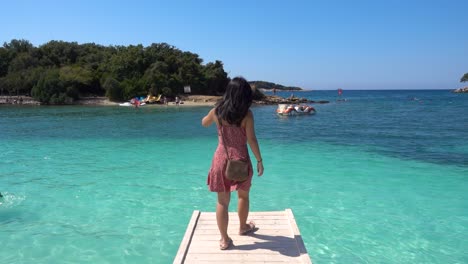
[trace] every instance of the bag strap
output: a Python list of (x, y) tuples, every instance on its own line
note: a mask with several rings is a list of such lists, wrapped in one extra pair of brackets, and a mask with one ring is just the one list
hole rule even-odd
[(230, 160), (226, 145), (225, 146), (226, 141), (224, 137), (223, 131), (222, 130), (222, 126), (221, 119), (218, 117), (217, 116), (219, 126), (220, 128), (220, 132), (222, 137), (223, 145), (224, 148), (226, 153), (227, 159)]

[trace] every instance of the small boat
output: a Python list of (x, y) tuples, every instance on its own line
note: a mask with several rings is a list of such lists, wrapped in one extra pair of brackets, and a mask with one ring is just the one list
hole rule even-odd
[(119, 106), (124, 106), (129, 107), (133, 106), (134, 107), (143, 106), (147, 104), (145, 103), (138, 104), (138, 106), (136, 106), (136, 105), (129, 102), (123, 102), (125, 103), (120, 103)]
[(128, 102), (120, 103), (119, 106), (125, 106), (127, 107), (132, 106), (137, 107), (146, 105), (146, 103), (136, 99), (136, 98), (132, 99), (131, 98), (130, 102)]
[(276, 112), (277, 112), (278, 115), (309, 115), (317, 113), (314, 107), (307, 105), (295, 105), (279, 104)]

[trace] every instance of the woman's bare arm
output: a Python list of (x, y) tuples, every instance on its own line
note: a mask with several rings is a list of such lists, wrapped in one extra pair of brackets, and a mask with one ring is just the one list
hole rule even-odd
[(254, 125), (254, 120), (253, 113), (249, 110), (248, 114), (247, 114), (245, 122), (245, 126), (247, 138), (248, 143), (257, 161), (257, 166), (258, 176), (262, 176), (264, 168), (263, 167), (263, 163), (261, 154), (258, 142), (256, 137)]
[(215, 110), (213, 107), (213, 109), (209, 111), (209, 112), (202, 120), (202, 126), (207, 127), (209, 127), (214, 121), (215, 123)]

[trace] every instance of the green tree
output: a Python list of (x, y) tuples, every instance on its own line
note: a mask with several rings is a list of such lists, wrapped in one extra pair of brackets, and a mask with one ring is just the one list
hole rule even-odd
[(163, 87), (162, 90), (162, 94), (166, 96), (173, 97), (174, 95), (171, 89), (167, 87)]
[(8, 69), (8, 74), (2, 78), (2, 94), (3, 90), (7, 90), (10, 95), (14, 94), (17, 95), (24, 94), (28, 94), (34, 85), (37, 81), (38, 77), (36, 68), (37, 64), (37, 59), (31, 56), (31, 54), (27, 52), (16, 52), (16, 56), (9, 62)]
[(213, 63), (208, 63), (204, 68), (203, 75), (204, 73), (204, 80), (203, 87), (195, 91), (195, 93), (206, 94), (222, 95), (229, 80), (226, 73), (223, 68), (223, 63), (218, 60)]
[(88, 95), (88, 94), (92, 93), (91, 86), (93, 80), (93, 76), (91, 70), (77, 65), (71, 66), (65, 66), (60, 69), (60, 79), (63, 83), (66, 88), (74, 95), (73, 98), (78, 100), (79, 94), (84, 94)]
[(16, 54), (25, 52), (26, 53), (27, 53), (34, 48), (32, 44), (28, 41), (23, 39), (19, 40), (18, 39), (14, 39), (7, 43), (5, 42), (3, 46), (4, 48), (10, 52), (12, 57), (16, 56)]
[(130, 79), (126, 79), (121, 82), (121, 84), (123, 92), (123, 98), (126, 100), (133, 98), (133, 97), (146, 95), (147, 90), (146, 92), (145, 88), (139, 85), (139, 79), (137, 78), (134, 78)]
[(109, 67), (112, 74), (119, 80), (129, 79), (136, 78), (140, 78), (143, 74), (145, 70), (145, 62), (143, 50), (143, 45), (134, 46), (132, 45), (128, 47), (120, 47), (117, 53), (111, 57)]
[(110, 77), (108, 77), (105, 81), (103, 85), (103, 87), (106, 91), (106, 96), (112, 101), (123, 101), (124, 99), (123, 92), (122, 88), (120, 84), (117, 80)]
[(43, 68), (28, 68), (30, 69), (14, 72), (13, 72), (2, 78), (0, 78), (0, 88), (2, 95), (4, 91), (11, 95), (29, 95), (32, 88), (36, 84), (40, 77), (43, 71)]
[(78, 56), (79, 49), (79, 45), (75, 42), (51, 41), (39, 47), (39, 53), (41, 57), (40, 63), (44, 66), (48, 66), (59, 67), (67, 65), (76, 63)]
[(11, 61), (9, 52), (8, 51), (6, 48), (0, 47), (0, 78), (6, 75), (7, 75), (10, 61)]
[(2, 93), (5, 91), (10, 95), (19, 95), (21, 89), (22, 91), (23, 89), (24, 75), (18, 72), (14, 73), (11, 73), (1, 79), (1, 84), (0, 82)]
[(142, 79), (141, 85), (148, 88), (153, 88), (154, 95), (159, 94), (162, 88), (169, 86), (169, 80), (170, 76), (168, 73), (168, 66), (164, 61), (160, 61), (152, 64), (150, 66), (145, 72)]
[(37, 83), (32, 89), (32, 96), (36, 99), (45, 104), (69, 104), (73, 102), (73, 96), (74, 91), (66, 88), (64, 84), (60, 79), (60, 74), (58, 69), (49, 69), (42, 74)]
[(468, 82), (468, 73), (465, 73), (462, 77), (460, 81), (461, 82)]

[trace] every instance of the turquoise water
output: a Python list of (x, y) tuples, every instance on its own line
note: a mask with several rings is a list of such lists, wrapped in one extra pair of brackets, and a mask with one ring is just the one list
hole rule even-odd
[[(315, 116), (279, 117), (274, 114), (275, 106), (254, 107), (257, 134), (263, 154), (265, 173), (261, 178), (255, 177), (252, 188), (251, 211), (293, 209), (308, 251), (315, 263), (468, 263), (466, 240), (468, 233), (468, 116), (464, 113), (468, 106), (468, 95), (451, 93), (447, 91), (345, 91), (346, 102), (335, 102), (335, 90), (295, 93), (316, 100), (333, 100), (330, 104), (315, 105), (318, 112)], [(215, 127), (203, 128), (199, 122), (209, 109), (205, 107), (153, 107), (143, 108), (70, 106), (64, 107), (33, 107), (1, 106), (0, 111), (0, 191), (4, 196), (0, 202), (0, 263), (172, 263), (193, 210), (214, 211), (215, 195), (206, 190), (206, 177), (216, 145)], [(236, 199), (232, 199), (231, 212), (236, 210)]]

